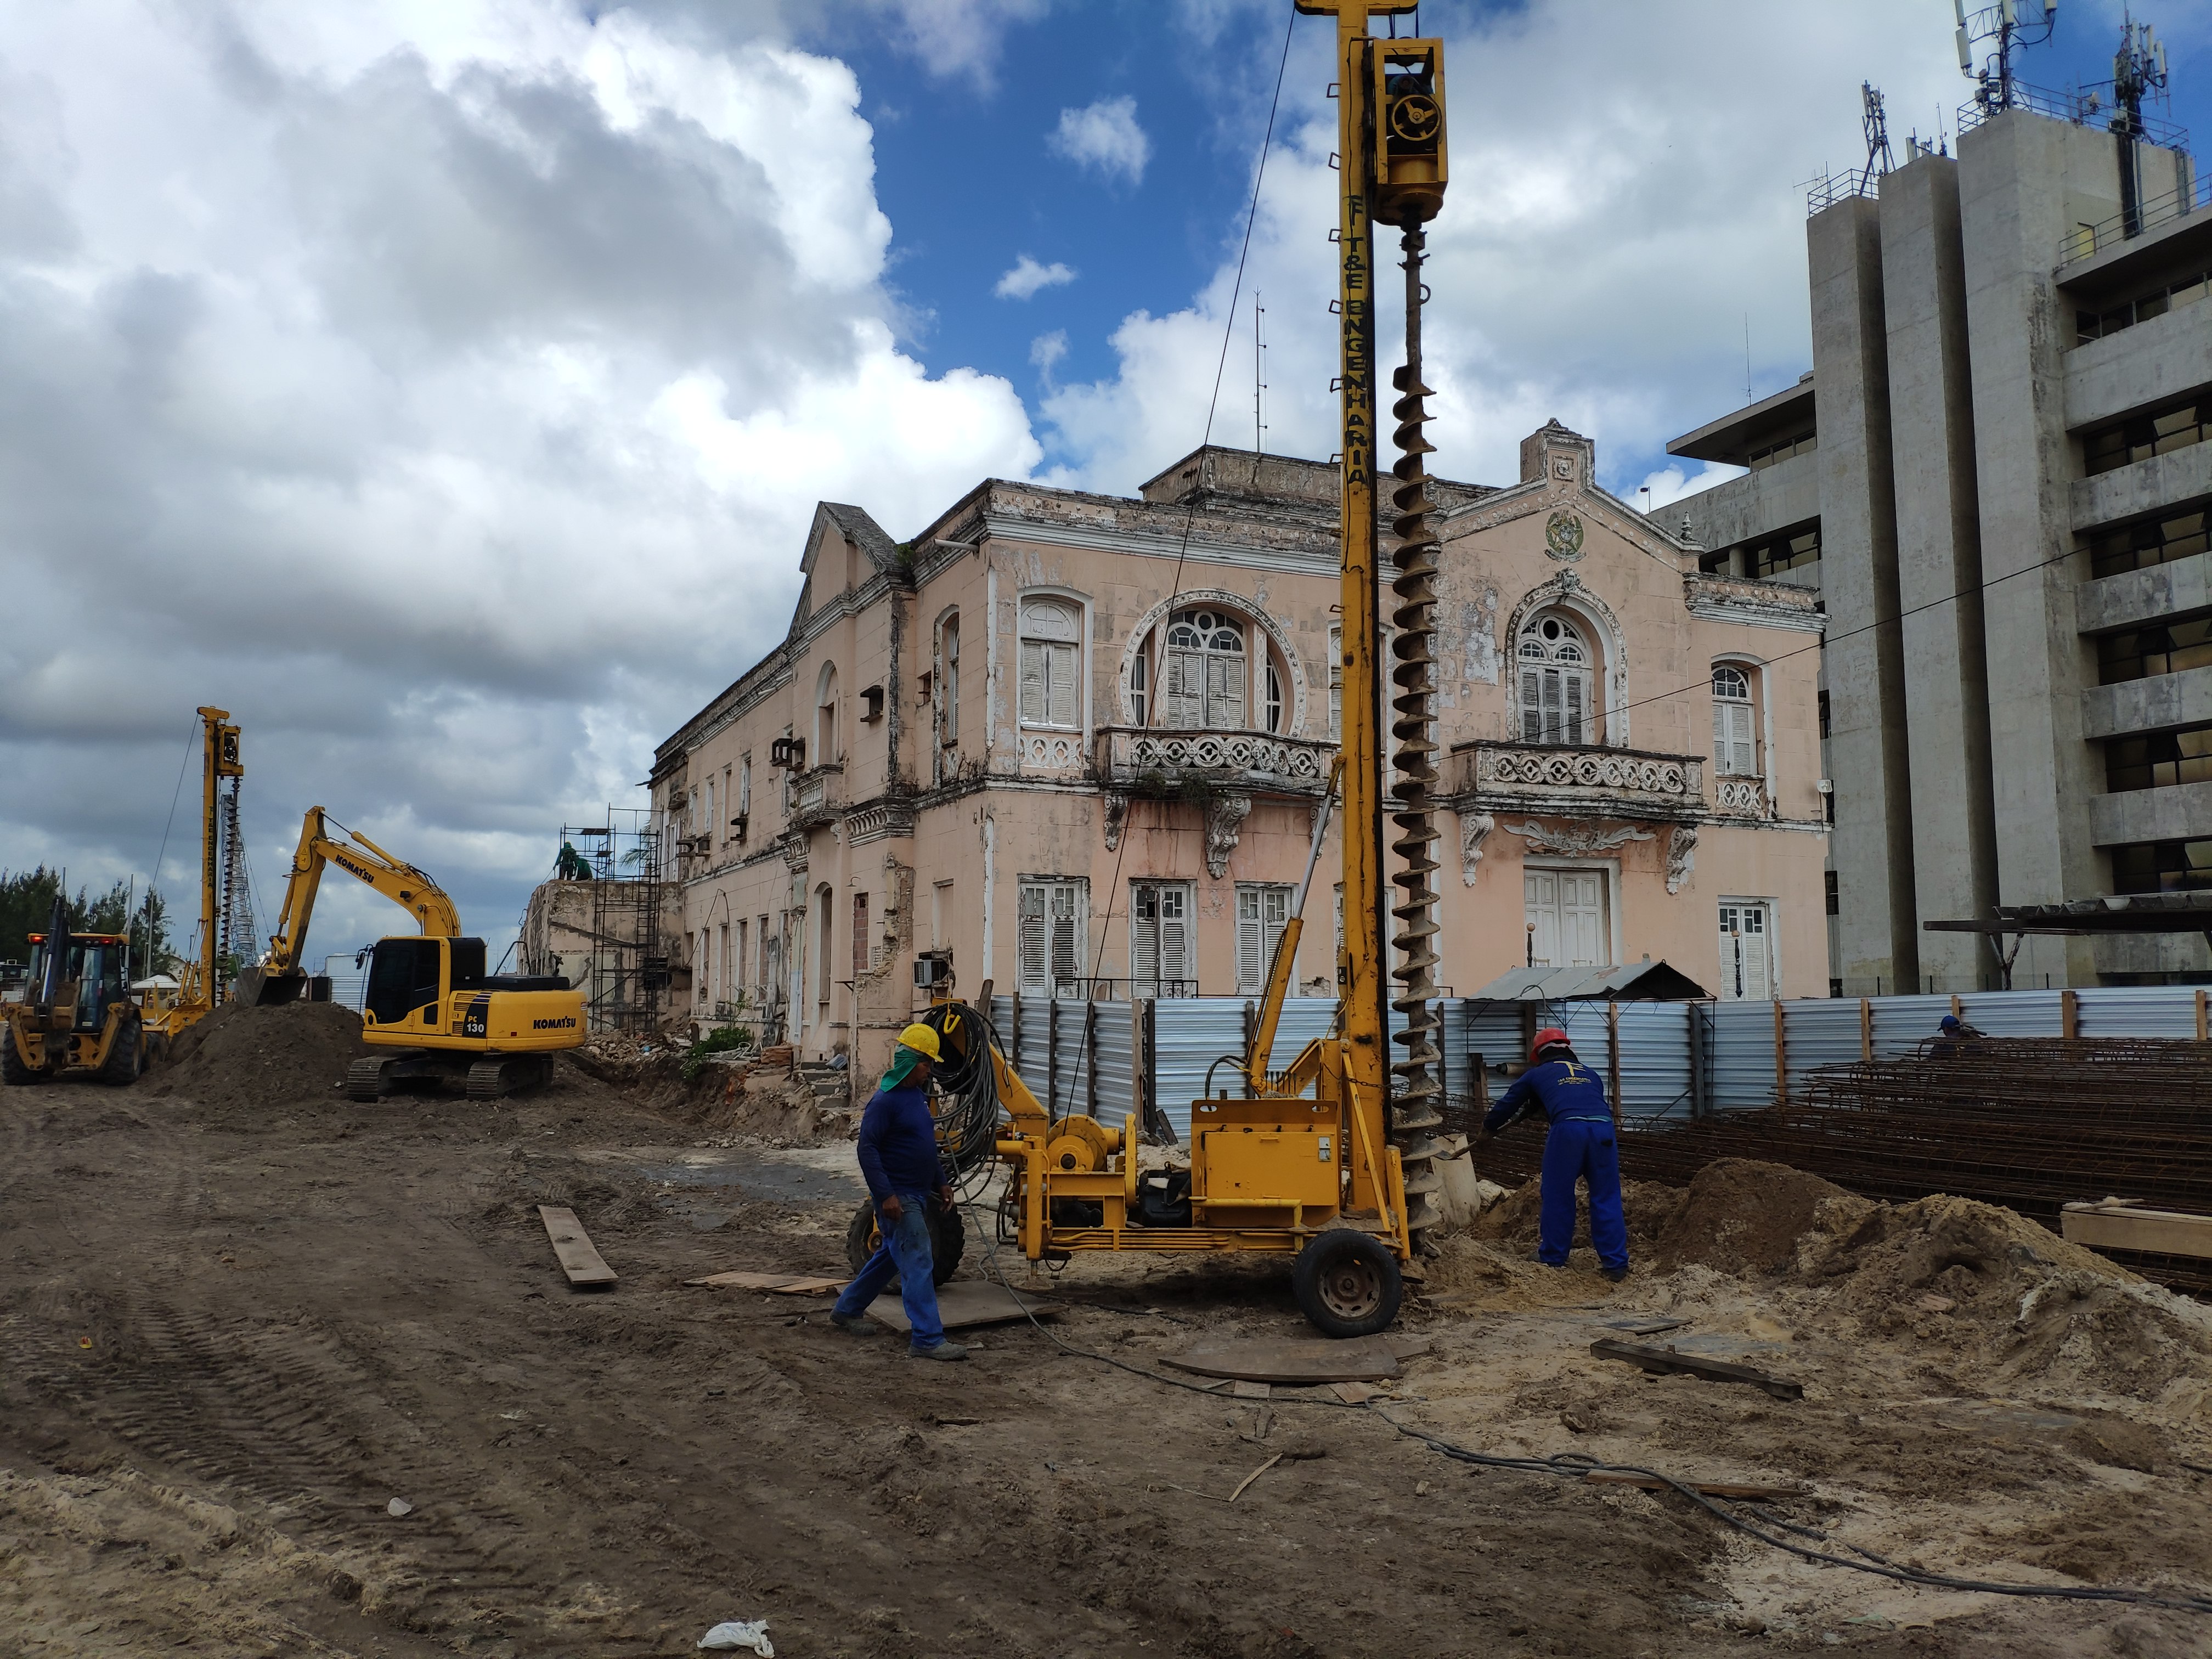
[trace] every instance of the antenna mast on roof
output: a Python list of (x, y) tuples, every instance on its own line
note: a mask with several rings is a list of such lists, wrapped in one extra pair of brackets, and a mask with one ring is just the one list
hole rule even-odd
[(1863, 196), (1872, 192), (1874, 180), (1891, 171), (1894, 165), (1886, 126), (1886, 116), (1881, 92), (1863, 81), (1863, 125), (1867, 147), (1867, 159), (1859, 179), (1859, 191)]
[(1255, 289), (1255, 451), (1256, 456), (1263, 452), (1262, 434), (1266, 429), (1263, 410), (1264, 391), (1267, 388), (1264, 378), (1264, 346), (1263, 333), (1264, 307), (1261, 302), (1261, 295)]
[[(1969, 13), (1966, 0), (1954, 0), (1957, 46), (1961, 73), (1978, 83), (1974, 100), (1988, 114), (2014, 106), (2019, 90), (2010, 64), (2014, 47), (2047, 42), (2054, 33), (2057, 0), (1996, 0), (1996, 3)], [(1995, 42), (1978, 68), (1973, 58), (1976, 42)]]

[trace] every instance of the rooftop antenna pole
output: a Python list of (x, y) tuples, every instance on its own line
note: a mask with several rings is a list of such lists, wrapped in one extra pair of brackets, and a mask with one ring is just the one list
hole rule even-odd
[(2139, 142), (2144, 132), (2142, 106), (2146, 94), (2162, 94), (2169, 83), (2164, 44), (2156, 41), (2150, 24), (2135, 24), (2130, 15), (2124, 22), (2122, 43), (2113, 59), (2113, 94), (2118, 108), (2109, 125), (2118, 140), (2124, 237), (2132, 239), (2142, 233)]
[(1886, 128), (1886, 116), (1882, 94), (1869, 82), (1863, 82), (1863, 126), (1867, 146), (1867, 158), (1859, 179), (1859, 194), (1873, 194), (1874, 181), (1893, 169), (1894, 163)]
[(1267, 387), (1264, 377), (1264, 346), (1263, 333), (1264, 307), (1261, 302), (1261, 295), (1255, 290), (1255, 457), (1263, 453), (1262, 435), (1266, 428), (1263, 416), (1263, 397)]
[(1746, 357), (1746, 406), (1753, 403), (1753, 375), (1748, 316), (1747, 311), (1744, 315), (1745, 354)]
[[(1957, 27), (1955, 38), (1961, 74), (1978, 83), (1974, 100), (1987, 116), (2014, 106), (2019, 90), (2010, 64), (2015, 46), (2047, 42), (2054, 33), (2057, 0), (1996, 0), (1996, 3), (1969, 12), (1966, 0), (1954, 0)], [(1995, 42), (1978, 67), (1973, 53), (1976, 42)]]

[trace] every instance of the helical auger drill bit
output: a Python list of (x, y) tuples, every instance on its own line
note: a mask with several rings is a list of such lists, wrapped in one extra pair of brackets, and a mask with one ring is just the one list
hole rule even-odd
[(1433, 723), (1435, 690), (1433, 656), (1438, 543), (1431, 526), (1424, 457), (1434, 448), (1423, 436), (1429, 388), (1422, 381), (1420, 324), (1424, 234), (1417, 225), (1404, 229), (1407, 363), (1395, 372), (1395, 443), (1401, 453), (1393, 469), (1395, 538), (1391, 679), (1394, 851), (1401, 864), (1390, 881), (1400, 891), (1390, 910), (1397, 923), (1392, 943), (1400, 960), (1390, 971), (1399, 988), (1391, 1005), (1405, 1019), (1405, 1030), (1395, 1035), (1406, 1054), (1395, 1062), (1390, 1139), (1401, 1155), (1409, 1227), (1417, 1237), (1442, 1221), (1436, 1195), (1443, 1182), (1435, 1161), (1444, 1152), (1433, 1133), (1441, 1126), (1440, 1024), (1431, 1005), (1436, 994), (1437, 870), (1431, 793), (1437, 781)]

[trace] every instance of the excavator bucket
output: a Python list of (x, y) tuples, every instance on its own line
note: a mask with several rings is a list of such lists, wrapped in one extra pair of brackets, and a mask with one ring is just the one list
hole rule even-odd
[(240, 969), (236, 983), (236, 998), (247, 1006), (274, 1006), (300, 1000), (307, 988), (308, 977), (304, 972), (271, 970), (253, 964)]

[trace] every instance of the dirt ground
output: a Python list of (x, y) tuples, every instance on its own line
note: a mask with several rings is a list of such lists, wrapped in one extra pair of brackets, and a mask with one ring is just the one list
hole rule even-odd
[[(1443, 1249), (1400, 1327), (1431, 1346), (1375, 1407), (1280, 1388), (1263, 1404), (1178, 1389), (1065, 1351), (1029, 1325), (983, 1331), (968, 1365), (931, 1365), (828, 1326), (825, 1302), (682, 1285), (722, 1268), (836, 1272), (858, 1185), (837, 1115), (781, 1090), (747, 1096), (720, 1072), (687, 1089), (667, 1066), (562, 1070), (550, 1091), (494, 1106), (433, 1095), (351, 1104), (336, 1085), (355, 1043), (340, 1012), (311, 1006), (236, 1017), (132, 1089), (60, 1084), (0, 1092), (0, 1647), (9, 1655), (677, 1656), (719, 1620), (766, 1618), (779, 1655), (1077, 1656), (1713, 1655), (1836, 1647), (1876, 1656), (2159, 1656), (2212, 1653), (2212, 1617), (2148, 1607), (1929, 1590), (1804, 1561), (1743, 1537), (1680, 1498), (1449, 1462), (1388, 1419), (1498, 1455), (1582, 1454), (1694, 1477), (1805, 1484), (1772, 1513), (1847, 1546), (1969, 1577), (2203, 1595), (2212, 1569), (2212, 1316), (2004, 1212), (1949, 1200), (1876, 1206), (1771, 1166), (1716, 1164), (1687, 1189), (1631, 1193), (1636, 1274), (1613, 1288), (1583, 1249), (1565, 1272), (1530, 1260), (1534, 1193), (1523, 1188)], [(1062, 1341), (1144, 1369), (1206, 1337), (1306, 1336), (1279, 1261), (1080, 1257), (1057, 1279)], [(1647, 1340), (1749, 1363), (1804, 1382), (1802, 1401), (1595, 1359), (1589, 1344), (1636, 1316), (1685, 1322)], [(621, 1280), (602, 1295), (569, 1290), (536, 1215), (538, 1203), (573, 1206)], [(1220, 1500), (1276, 1452), (1290, 1452), (1231, 1504)], [(969, 1274), (989, 1255), (971, 1226)]]

